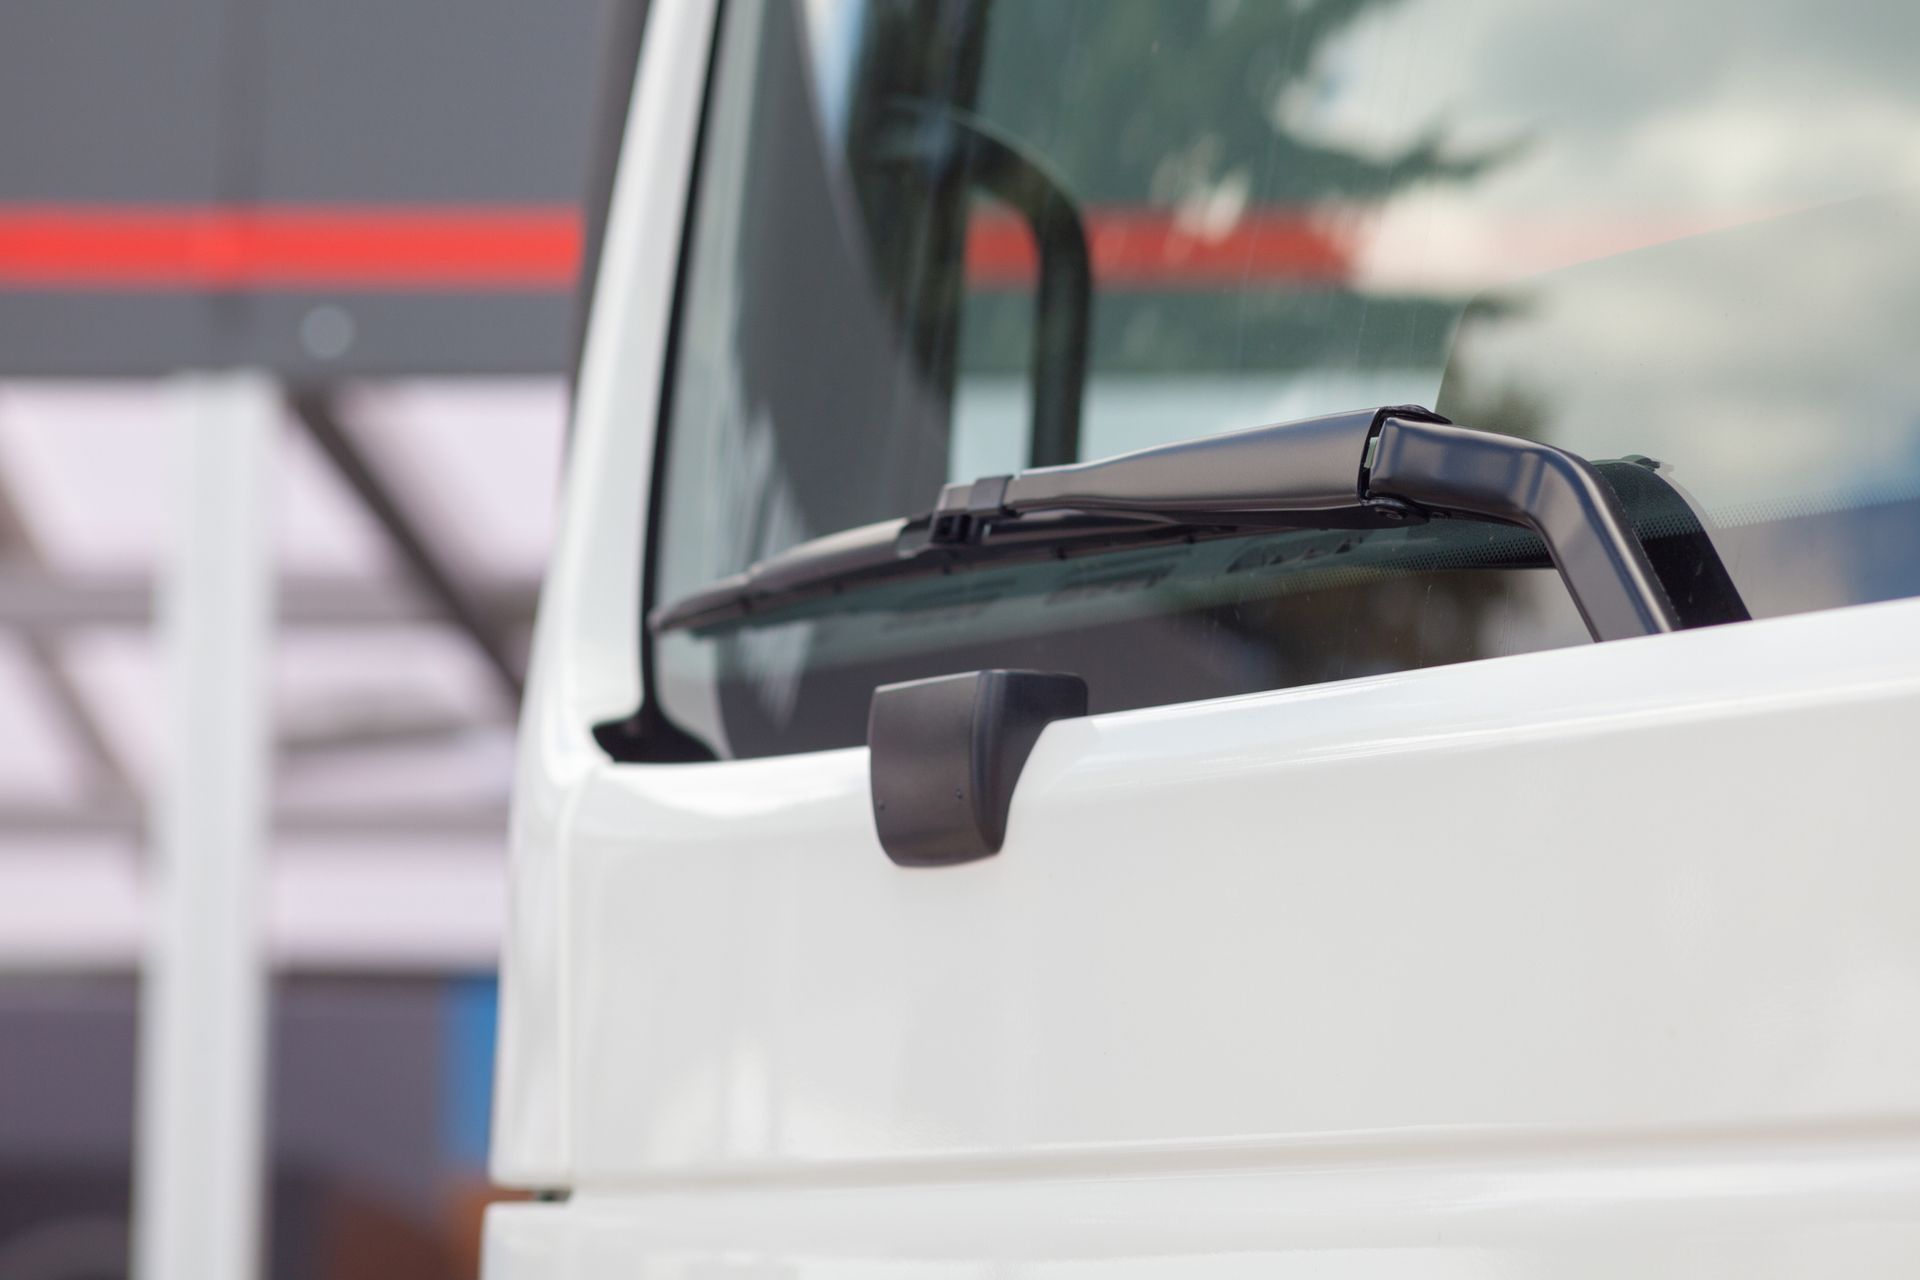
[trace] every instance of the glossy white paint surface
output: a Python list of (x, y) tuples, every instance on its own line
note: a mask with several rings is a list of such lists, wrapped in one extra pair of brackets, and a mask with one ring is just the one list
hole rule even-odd
[(893, 868), (872, 837), (863, 750), (706, 766), (612, 766), (593, 750), (585, 726), (633, 706), (639, 536), (672, 264), (658, 237), (679, 221), (691, 124), (711, 5), (656, 5), (581, 400), (566, 529), (545, 603), (523, 740), (494, 1172), (506, 1182), (571, 1190), (567, 1203), (505, 1206), (488, 1219), (488, 1277), (780, 1276), (1893, 1276), (1920, 1270), (1920, 864), (1910, 776), (1920, 738), (1920, 600), (1053, 725), (1027, 765), (1000, 857), (938, 872)]
[(490, 1224), (491, 1276), (813, 1275), (1895, 1276), (1920, 1265), (1920, 944), (1910, 923), (1920, 893), (1906, 779), (1920, 713), (1920, 601), (1084, 721), (1048, 729), (1022, 781), (1004, 854), (963, 870), (902, 871), (885, 862), (866, 825), (862, 751), (690, 769), (608, 767), (592, 773), (574, 825), (575, 1195), (569, 1205), (514, 1207)]
[(1384, 1141), (1274, 1149), (1218, 1172), (1099, 1177), (1080, 1171), (1033, 1182), (984, 1166), (938, 1182), (900, 1181), (805, 1189), (767, 1184), (667, 1190), (629, 1197), (579, 1196), (565, 1205), (497, 1205), (488, 1219), (486, 1270), (491, 1280), (776, 1276), (828, 1280), (1026, 1277), (1035, 1280), (1333, 1277), (1342, 1280), (1611, 1277), (1891, 1278), (1909, 1276), (1920, 1249), (1920, 1167), (1913, 1128), (1698, 1135), (1688, 1140), (1425, 1145)]
[(590, 735), (593, 723), (631, 711), (638, 699), (637, 640), (641, 530), (676, 265), (714, 14), (713, 0), (676, 0), (651, 6), (616, 182), (578, 389), (562, 522), (536, 628), (522, 720), (510, 839), (510, 908), (502, 956), (502, 999), (490, 1172), (503, 1185), (561, 1187), (571, 1180), (569, 1103), (569, 980), (564, 967), (566, 859), (561, 856), (564, 816), (588, 770), (605, 761)]
[(1004, 852), (966, 868), (907, 872), (886, 861), (871, 831), (863, 750), (705, 767), (608, 767), (591, 775), (570, 836), (576, 1187), (776, 1169), (786, 1177), (844, 1161), (917, 1161), (1357, 1132), (1600, 1130), (1920, 1117), (1920, 879), (1909, 781), (1920, 738), (1920, 603), (1908, 602), (1058, 724), (1046, 730), (1019, 784)]

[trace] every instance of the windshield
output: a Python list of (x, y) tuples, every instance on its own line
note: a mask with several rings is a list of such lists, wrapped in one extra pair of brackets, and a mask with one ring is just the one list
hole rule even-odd
[[(649, 598), (669, 602), (809, 538), (928, 509), (943, 482), (1375, 404), (1426, 403), (1465, 425), (1538, 439), (1595, 458), (1649, 455), (1689, 498), (1755, 617), (1920, 593), (1920, 368), (1907, 352), (1920, 330), (1920, 87), (1909, 73), (1920, 9), (1898, 0), (1577, 2), (1402, 0), (728, 0), (720, 22), (669, 389)], [(876, 683), (997, 665), (1072, 671), (1087, 678), (1093, 711), (1240, 693), (1586, 641), (1554, 574), (1508, 529), (1430, 527), (1372, 535), (1284, 534), (1110, 552), (876, 590), (854, 608), (815, 605), (762, 625), (654, 637), (652, 694), (671, 721), (724, 757), (859, 743)]]

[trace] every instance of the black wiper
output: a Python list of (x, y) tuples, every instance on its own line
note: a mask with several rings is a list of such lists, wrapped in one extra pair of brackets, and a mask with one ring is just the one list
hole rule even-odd
[[(1539, 538), (1595, 640), (1669, 632), (1687, 625), (1611, 487), (1592, 463), (1570, 452), (1527, 440), (1462, 428), (1423, 408), (1391, 406), (1177, 442), (1093, 462), (1036, 469), (944, 487), (932, 512), (811, 540), (654, 612), (655, 630), (699, 629), (885, 581), (932, 576), (987, 563), (1275, 529), (1378, 529), (1442, 518), (1485, 520), (1525, 527)], [(1746, 616), (1709, 540), (1699, 535), (1686, 542), (1695, 563), (1666, 570), (1720, 583), (1720, 594), (1732, 598), (1712, 621)]]

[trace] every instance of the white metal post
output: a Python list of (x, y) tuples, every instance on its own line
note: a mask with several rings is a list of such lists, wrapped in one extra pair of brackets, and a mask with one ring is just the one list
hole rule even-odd
[(139, 1280), (250, 1280), (261, 1271), (261, 1242), (266, 985), (260, 920), (270, 742), (268, 690), (273, 594), (270, 463), (280, 415), (272, 382), (260, 374), (187, 374), (176, 383), (180, 461), (174, 493), (180, 511), (156, 603), (168, 707), (153, 809), (149, 934), (142, 992), (135, 1184), (134, 1276)]

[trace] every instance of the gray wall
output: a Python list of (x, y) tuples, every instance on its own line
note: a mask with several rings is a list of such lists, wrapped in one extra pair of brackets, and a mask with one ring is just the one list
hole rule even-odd
[[(261, 203), (458, 206), (578, 204), (588, 187), (594, 93), (608, 4), (600, 0), (14, 0), (0, 9), (0, 211), (43, 204), (245, 206)], [(185, 366), (263, 365), (298, 375), (374, 372), (560, 371), (570, 360), (572, 310), (568, 288), (401, 292), (358, 289), (190, 293), (127, 289), (0, 287), (0, 374), (145, 375)], [(301, 326), (318, 306), (349, 316), (355, 340), (343, 355), (323, 360), (301, 341)]]

